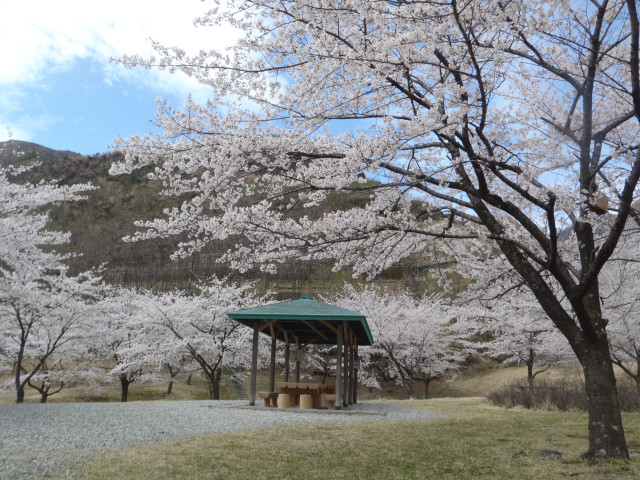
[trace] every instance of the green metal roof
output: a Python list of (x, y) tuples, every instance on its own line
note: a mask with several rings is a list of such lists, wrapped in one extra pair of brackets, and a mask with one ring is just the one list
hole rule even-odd
[[(373, 340), (365, 316), (359, 313), (314, 300), (307, 296), (303, 296), (296, 300), (286, 301), (228, 313), (229, 318), (251, 327), (263, 321), (275, 320), (279, 339), (284, 340), (286, 331), (289, 337), (294, 336), (302, 343), (336, 344), (336, 333), (325, 324), (332, 324), (335, 328), (343, 322), (347, 322), (356, 336), (359, 345), (373, 345)], [(262, 332), (270, 335), (269, 331)]]

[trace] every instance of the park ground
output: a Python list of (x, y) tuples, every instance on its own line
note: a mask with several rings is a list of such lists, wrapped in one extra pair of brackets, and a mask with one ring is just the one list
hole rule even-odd
[(73, 478), (98, 480), (127, 478), (146, 479), (393, 479), (550, 479), (572, 478), (589, 479), (640, 479), (640, 414), (626, 414), (624, 420), (632, 458), (628, 460), (600, 460), (596, 466), (588, 466), (580, 457), (587, 445), (586, 414), (515, 409), (507, 410), (489, 405), (482, 397), (389, 401), (403, 407), (422, 408), (446, 414), (446, 418), (424, 421), (394, 422), (373, 421), (342, 424), (319, 424), (275, 427), (241, 433), (204, 436), (193, 440), (138, 448), (94, 456)]
[[(389, 407), (417, 408), (445, 414), (445, 418), (406, 422), (372, 421), (343, 424), (320, 424), (280, 426), (240, 433), (207, 435), (186, 441), (149, 445), (94, 455), (88, 459), (83, 467), (65, 474), (73, 478), (98, 480), (127, 478), (144, 479), (360, 479), (550, 479), (573, 478), (588, 480), (613, 479), (640, 479), (640, 413), (624, 414), (624, 424), (631, 460), (600, 459), (596, 466), (590, 466), (580, 458), (588, 446), (586, 413), (501, 408), (490, 405), (484, 397), (490, 390), (524, 376), (523, 368), (496, 368), (492, 365), (477, 365), (475, 369), (450, 382), (438, 382), (430, 391), (436, 398), (425, 400), (399, 400), (400, 392), (361, 392), (361, 398), (389, 402)], [(170, 398), (165, 393), (166, 385), (132, 385), (130, 400), (185, 400), (206, 398), (206, 387), (199, 381), (189, 386), (178, 381)], [(113, 386), (90, 390), (70, 389), (50, 401), (116, 401), (119, 391)], [(550, 377), (579, 376), (577, 368), (565, 367), (547, 372)], [(232, 395), (231, 386), (224, 384), (223, 396)], [(2, 404), (11, 401), (6, 392), (0, 398)], [(37, 401), (35, 396), (26, 400)]]

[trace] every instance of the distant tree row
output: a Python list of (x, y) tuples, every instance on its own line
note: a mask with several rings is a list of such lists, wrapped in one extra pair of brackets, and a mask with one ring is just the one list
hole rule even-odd
[[(186, 291), (153, 292), (148, 290), (111, 286), (103, 282), (97, 269), (72, 275), (66, 262), (74, 256), (55, 251), (67, 242), (70, 235), (46, 230), (47, 214), (45, 208), (63, 201), (79, 201), (92, 187), (86, 184), (68, 188), (54, 183), (20, 184), (11, 181), (21, 170), (0, 169), (0, 354), (5, 388), (15, 388), (17, 403), (23, 402), (27, 385), (39, 391), (42, 402), (71, 383), (99, 384), (116, 380), (121, 384), (121, 400), (126, 402), (130, 383), (144, 381), (172, 383), (177, 375), (197, 372), (207, 380), (210, 399), (219, 399), (222, 368), (242, 374), (249, 362), (249, 330), (229, 320), (224, 312), (263, 304), (270, 299), (256, 294), (255, 285), (211, 278)], [(390, 383), (402, 386), (409, 396), (417, 396), (415, 382), (422, 384), (426, 397), (432, 381), (456, 372), (471, 353), (482, 352), (505, 362), (526, 364), (530, 381), (550, 366), (573, 361), (568, 344), (530, 299), (528, 291), (512, 286), (517, 295), (508, 297), (501, 294), (512, 277), (496, 268), (494, 280), (488, 284), (475, 283), (453, 301), (438, 295), (416, 297), (403, 290), (389, 290), (374, 284), (359, 288), (346, 283), (339, 294), (324, 296), (323, 300), (366, 315), (375, 343), (372, 348), (361, 349), (360, 384), (370, 388), (389, 388)], [(639, 247), (629, 234), (621, 245), (623, 255), (602, 274), (602, 303), (613, 320), (611, 332), (613, 359), (640, 385), (640, 374), (628, 363), (639, 361), (640, 332), (636, 309), (640, 296)], [(325, 348), (308, 348), (308, 372), (331, 376), (336, 352)]]

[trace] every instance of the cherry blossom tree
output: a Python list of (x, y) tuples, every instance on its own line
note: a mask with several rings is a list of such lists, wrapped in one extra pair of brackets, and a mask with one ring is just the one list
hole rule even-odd
[(576, 359), (565, 337), (559, 332), (548, 318), (529, 290), (521, 287), (512, 289), (509, 295), (504, 295), (505, 285), (472, 285), (457, 299), (457, 303), (463, 303), (470, 307), (461, 311), (460, 321), (468, 323), (481, 340), (463, 342), (468, 346), (499, 360), (504, 364), (524, 364), (527, 368), (527, 378), (531, 388), (536, 377), (556, 365), (575, 363)]
[(252, 293), (250, 284), (238, 285), (214, 278), (206, 284), (198, 287), (199, 294), (194, 295), (176, 291), (157, 294), (147, 293), (140, 301), (140, 311), (143, 316), (142, 322), (155, 333), (153, 348), (146, 347), (145, 362), (158, 365), (177, 365), (186, 354), (196, 363), (207, 380), (210, 400), (219, 400), (223, 365), (231, 367), (243, 358), (242, 351), (248, 350), (250, 329), (242, 329), (240, 324), (232, 321), (227, 317), (226, 312), (255, 306), (265, 301)]
[(53, 183), (19, 184), (9, 179), (31, 168), (24, 167), (19, 169), (0, 169), (0, 357), (3, 363), (13, 364), (13, 385), (16, 391), (18, 404), (24, 401), (25, 386), (36, 381), (36, 375), (44, 374), (44, 370), (59, 362), (63, 346), (67, 352), (73, 351), (72, 346), (83, 330), (83, 315), (88, 305), (101, 295), (102, 287), (100, 279), (93, 271), (71, 276), (65, 262), (71, 255), (56, 252), (55, 247), (68, 241), (69, 234), (44, 230), (48, 219), (47, 214), (42, 212), (45, 207), (53, 203), (81, 198), (80, 193), (92, 188), (86, 184), (70, 187), (60, 186)]
[[(189, 238), (178, 246), (177, 257), (200, 249), (209, 241), (240, 235), (248, 241), (222, 258), (241, 271), (257, 264), (269, 271), (291, 258), (334, 259), (336, 268), (350, 266), (356, 274), (374, 275), (402, 258), (445, 250), (461, 264), (497, 255), (514, 271), (570, 345), (582, 365), (588, 398), (589, 456), (628, 457), (606, 327), (600, 300), (599, 275), (614, 251), (629, 216), (640, 176), (639, 154), (640, 84), (638, 69), (638, 14), (635, 0), (594, 0), (587, 2), (552, 0), (344, 1), (230, 0), (222, 11), (215, 9), (197, 21), (197, 27), (215, 27), (222, 22), (232, 23), (242, 35), (228, 51), (205, 50), (191, 57), (178, 47), (156, 45), (156, 58), (125, 57), (124, 65), (181, 70), (211, 87), (212, 97), (204, 106), (188, 100), (183, 110), (175, 111), (165, 102), (160, 103), (157, 120), (163, 134), (116, 141), (127, 157), (111, 171), (121, 174), (151, 163), (157, 166), (152, 176), (165, 182), (167, 195), (184, 195), (184, 204), (145, 224), (136, 239), (182, 234)], [(369, 202), (326, 213), (316, 209), (320, 202), (333, 191), (370, 195)], [(557, 237), (567, 227), (578, 250), (578, 259), (567, 257)], [(298, 204), (306, 207), (307, 215), (291, 216)]]
[(78, 338), (74, 338), (73, 342), (67, 342), (59, 348), (43, 362), (42, 367), (27, 382), (28, 386), (37, 391), (40, 395), (40, 403), (46, 403), (49, 397), (62, 391), (63, 388), (74, 385), (80, 382), (86, 382), (91, 376), (93, 370), (84, 363), (85, 358), (82, 357), (83, 351), (80, 347), (82, 343)]
[(152, 328), (144, 324), (140, 310), (139, 301), (140, 294), (135, 290), (119, 287), (109, 289), (108, 294), (94, 308), (93, 313), (96, 320), (92, 329), (84, 338), (91, 363), (97, 365), (102, 365), (101, 378), (102, 382), (111, 382), (115, 376), (119, 382), (121, 389), (121, 402), (128, 402), (129, 387), (132, 383), (148, 380), (155, 380), (155, 370), (146, 368), (145, 361), (145, 356), (150, 348), (146, 338), (152, 335)]
[(320, 383), (325, 384), (330, 375), (335, 371), (336, 359), (336, 346), (329, 346), (311, 345), (306, 349), (305, 356), (307, 367), (308, 370), (316, 373), (320, 373)]
[(457, 368), (466, 359), (466, 355), (459, 342), (471, 333), (454, 322), (457, 309), (449, 308), (440, 297), (434, 295), (414, 298), (405, 292), (389, 292), (380, 293), (379, 288), (372, 284), (359, 290), (350, 285), (345, 285), (343, 293), (330, 300), (338, 306), (365, 314), (375, 343), (363, 353), (362, 368), (371, 375), (382, 365), (386, 366), (389, 377), (404, 387), (411, 398), (415, 395), (414, 382), (418, 381), (424, 384), (426, 399), (432, 381)]
[(639, 313), (640, 303), (640, 247), (635, 236), (638, 230), (638, 223), (633, 222), (626, 230), (611, 262), (603, 270), (601, 277), (601, 301), (603, 305), (603, 310), (610, 322), (608, 328), (613, 362), (623, 370), (635, 383), (640, 397), (640, 321)]
[(36, 390), (41, 394), (40, 403), (46, 403), (49, 396), (57, 394), (64, 388), (66, 379), (64, 377), (65, 371), (61, 362), (55, 362), (50, 366), (44, 361), (41, 370), (35, 375), (28, 380), (28, 385)]

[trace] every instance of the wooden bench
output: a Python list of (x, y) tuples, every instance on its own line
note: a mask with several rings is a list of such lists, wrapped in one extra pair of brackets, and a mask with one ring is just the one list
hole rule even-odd
[(324, 398), (327, 404), (329, 410), (335, 410), (335, 406), (336, 396), (335, 394), (326, 394), (325, 393)]
[(272, 406), (276, 407), (277, 405), (277, 401), (278, 393), (276, 392), (259, 392), (259, 397), (263, 399), (265, 408), (266, 407)]

